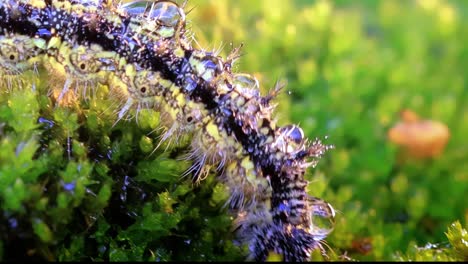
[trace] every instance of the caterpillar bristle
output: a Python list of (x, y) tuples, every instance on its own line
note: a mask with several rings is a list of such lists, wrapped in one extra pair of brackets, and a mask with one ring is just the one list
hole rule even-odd
[(249, 245), (249, 260), (264, 261), (270, 252), (281, 254), (286, 261), (307, 261), (313, 250), (322, 248), (321, 242), (333, 228), (319, 226), (317, 216), (332, 225), (335, 214), (332, 206), (319, 199), (309, 197), (306, 190), (308, 183), (304, 178), (307, 168), (315, 166), (319, 158), (333, 146), (324, 145), (320, 140), (309, 141), (300, 127), (296, 125), (277, 126), (273, 113), (276, 105), (272, 103), (285, 85), (279, 81), (265, 97), (260, 94), (260, 83), (253, 75), (233, 72), (233, 65), (241, 56), (242, 44), (233, 50), (225, 59), (220, 56), (222, 46), (210, 52), (202, 48), (193, 48), (191, 43), (199, 44), (191, 31), (187, 29), (186, 10), (187, 1), (180, 5), (168, 0), (145, 0), (128, 2), (104, 0), (0, 0), (0, 67), (1, 81), (7, 82), (8, 90), (23, 86), (23, 76), (30, 71), (39, 77), (38, 67), (46, 69), (49, 76), (50, 95), (58, 107), (71, 107), (83, 100), (94, 98), (101, 87), (108, 87), (111, 104), (108, 110), (115, 119), (113, 126), (122, 121), (134, 119), (138, 124), (140, 114), (143, 109), (159, 112), (160, 122), (158, 143), (151, 154), (164, 144), (167, 149), (171, 145), (179, 144), (183, 136), (191, 136), (190, 150), (180, 158), (194, 162), (181, 177), (191, 176), (194, 183), (200, 183), (212, 172), (229, 188), (230, 195), (225, 204), (236, 217), (233, 225), (241, 241)]

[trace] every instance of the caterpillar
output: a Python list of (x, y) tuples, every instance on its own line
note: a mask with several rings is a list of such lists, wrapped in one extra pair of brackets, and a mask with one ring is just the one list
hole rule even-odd
[(216, 170), (219, 179), (230, 188), (229, 208), (237, 217), (233, 226), (240, 240), (248, 245), (250, 260), (265, 261), (271, 252), (282, 255), (284, 261), (308, 261), (314, 249), (319, 249), (332, 228), (323, 228), (315, 221), (317, 217), (333, 222), (335, 213), (331, 205), (320, 199), (308, 195), (306, 190), (308, 183), (303, 177), (308, 167), (315, 166), (319, 158), (332, 147), (317, 140), (309, 141), (298, 125), (277, 126), (273, 117), (274, 107), (271, 102), (282, 87), (278, 86), (267, 96), (260, 95), (258, 81), (250, 74), (232, 72), (234, 62), (239, 58), (239, 48), (224, 59), (216, 53), (193, 48), (187, 30), (184, 8), (175, 2), (166, 0), (147, 0), (116, 4), (107, 0), (0, 0), (0, 77), (13, 89), (23, 73), (44, 68), (54, 79), (49, 85), (51, 90), (60, 91), (56, 101), (59, 105), (66, 94), (73, 92), (86, 98), (90, 90), (105, 84), (119, 103), (116, 108), (117, 120), (146, 108), (160, 112), (161, 124), (165, 129), (161, 142), (175, 139), (184, 134), (192, 135), (191, 152), (186, 156), (194, 161), (186, 175), (192, 174), (195, 182), (203, 180), (209, 171)]

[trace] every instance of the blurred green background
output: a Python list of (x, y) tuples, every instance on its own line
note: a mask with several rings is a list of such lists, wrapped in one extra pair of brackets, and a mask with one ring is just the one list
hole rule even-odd
[[(291, 123), (299, 124), (310, 139), (317, 137), (334, 146), (308, 174), (310, 194), (327, 200), (337, 211), (335, 229), (325, 241), (331, 259), (380, 260), (468, 260), (468, 235), (465, 229), (468, 225), (468, 148), (465, 137), (468, 133), (468, 75), (468, 1), (430, 0), (343, 0), (329, 1), (239, 0), (235, 1), (191, 0), (186, 4), (188, 27), (195, 40), (192, 46), (220, 52), (224, 57), (243, 42), (242, 55), (233, 71), (255, 74), (265, 95), (279, 80), (289, 83), (277, 100), (276, 116), (280, 125)], [(243, 260), (247, 249), (235, 244), (231, 228), (233, 218), (223, 206), (228, 194), (226, 187), (215, 180), (214, 174), (197, 185), (180, 176), (192, 163), (177, 158), (187, 150), (189, 138), (182, 138), (179, 145), (166, 149), (166, 144), (150, 155), (158, 143), (158, 113), (145, 110), (140, 112), (138, 121), (116, 121), (115, 102), (108, 99), (106, 87), (99, 87), (92, 99), (72, 102), (68, 108), (56, 106), (48, 91), (49, 76), (40, 68), (41, 74), (32, 90), (29, 82), (20, 83), (23, 89), (7, 89), (4, 81), (0, 101), (0, 260), (157, 261), (174, 260), (188, 261)], [(410, 109), (425, 119), (435, 120), (447, 124), (451, 136), (443, 153), (436, 157), (421, 159), (408, 156), (387, 138), (388, 131), (400, 119), (399, 114), (404, 109)]]
[[(327, 240), (331, 248), (337, 248), (360, 260), (390, 260), (396, 251), (406, 252), (411, 242), (422, 246), (430, 242), (444, 246), (448, 243), (444, 233), (449, 224), (458, 219), (466, 228), (468, 221), (468, 102), (468, 1), (428, 0), (405, 0), (313, 1), (309, 0), (285, 1), (278, 0), (240, 1), (200, 1), (189, 2), (191, 26), (201, 47), (216, 50), (223, 45), (223, 54), (228, 54), (232, 45), (237, 46), (243, 42), (243, 55), (237, 64), (239, 71), (257, 74), (264, 92), (271, 88), (278, 79), (288, 81), (285, 91), (280, 97), (277, 115), (280, 123), (299, 123), (309, 138), (329, 136), (326, 142), (335, 146), (319, 163), (317, 168), (311, 170), (311, 193), (330, 202), (338, 212), (336, 227)], [(437, 120), (447, 125), (451, 134), (446, 150), (437, 157), (425, 159), (413, 159), (403, 156), (400, 150), (387, 139), (387, 132), (399, 119), (399, 112), (404, 109), (411, 109), (425, 119)]]

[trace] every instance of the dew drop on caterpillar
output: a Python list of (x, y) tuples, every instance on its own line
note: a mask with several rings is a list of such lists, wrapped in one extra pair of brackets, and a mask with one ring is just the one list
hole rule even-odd
[[(86, 100), (94, 90), (106, 85), (110, 88), (109, 96), (117, 101), (114, 110), (117, 122), (132, 114), (137, 117), (141, 109), (151, 109), (160, 112), (161, 126), (165, 129), (159, 141), (176, 141), (183, 135), (192, 135), (190, 150), (186, 157), (194, 163), (184, 175), (192, 175), (194, 182), (202, 181), (210, 171), (216, 171), (219, 180), (229, 188), (230, 194), (227, 204), (237, 218), (234, 224), (239, 239), (248, 245), (250, 252), (249, 259), (264, 261), (270, 252), (282, 255), (285, 261), (307, 261), (312, 251), (321, 248), (321, 242), (332, 229), (335, 213), (330, 205), (317, 198), (310, 198), (306, 190), (308, 183), (304, 177), (307, 168), (315, 165), (317, 161), (331, 146), (323, 145), (319, 140), (309, 141), (300, 127), (295, 125), (277, 126), (273, 115), (274, 107), (271, 102), (279, 90), (279, 86), (266, 97), (259, 93), (259, 82), (249, 74), (232, 72), (232, 64), (239, 56), (239, 49), (235, 49), (225, 60), (215, 52), (193, 48), (187, 34), (184, 8), (172, 1), (135, 1), (118, 5), (106, 0), (32, 0), (0, 0), (0, 72), (11, 83), (21, 79), (22, 73), (42, 67), (48, 71), (50, 89), (58, 91), (58, 104), (70, 91)], [(332, 224), (322, 227), (318, 221), (319, 217)]]

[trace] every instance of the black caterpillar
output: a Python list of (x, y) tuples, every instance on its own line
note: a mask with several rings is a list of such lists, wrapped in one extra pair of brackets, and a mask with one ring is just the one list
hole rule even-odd
[(230, 189), (229, 206), (237, 216), (236, 231), (240, 239), (249, 245), (251, 260), (265, 261), (271, 251), (281, 255), (285, 261), (308, 261), (313, 250), (321, 248), (321, 242), (332, 229), (318, 227), (314, 221), (315, 215), (333, 221), (335, 212), (329, 204), (308, 195), (306, 189), (308, 183), (304, 178), (305, 169), (316, 164), (318, 158), (331, 147), (324, 145), (318, 140), (310, 142), (297, 125), (277, 127), (272, 117), (274, 107), (270, 103), (280, 88), (265, 96), (260, 96), (258, 81), (250, 75), (232, 72), (233, 63), (239, 56), (239, 48), (225, 59), (214, 53), (193, 48), (187, 35), (183, 8), (171, 1), (137, 1), (117, 5), (105, 0), (0, 0), (0, 69), (3, 79), (11, 88), (15, 87), (22, 73), (44, 67), (56, 80), (50, 83), (51, 89), (59, 90), (58, 103), (68, 91), (86, 95), (89, 88), (101, 84), (109, 86), (111, 95), (119, 99), (120, 105), (116, 111), (119, 121), (133, 109), (150, 108), (160, 112), (162, 125), (166, 128), (162, 141), (187, 133), (193, 134), (190, 156), (194, 162), (188, 173), (192, 173), (196, 180), (202, 180), (212, 167), (217, 167), (219, 177)]

